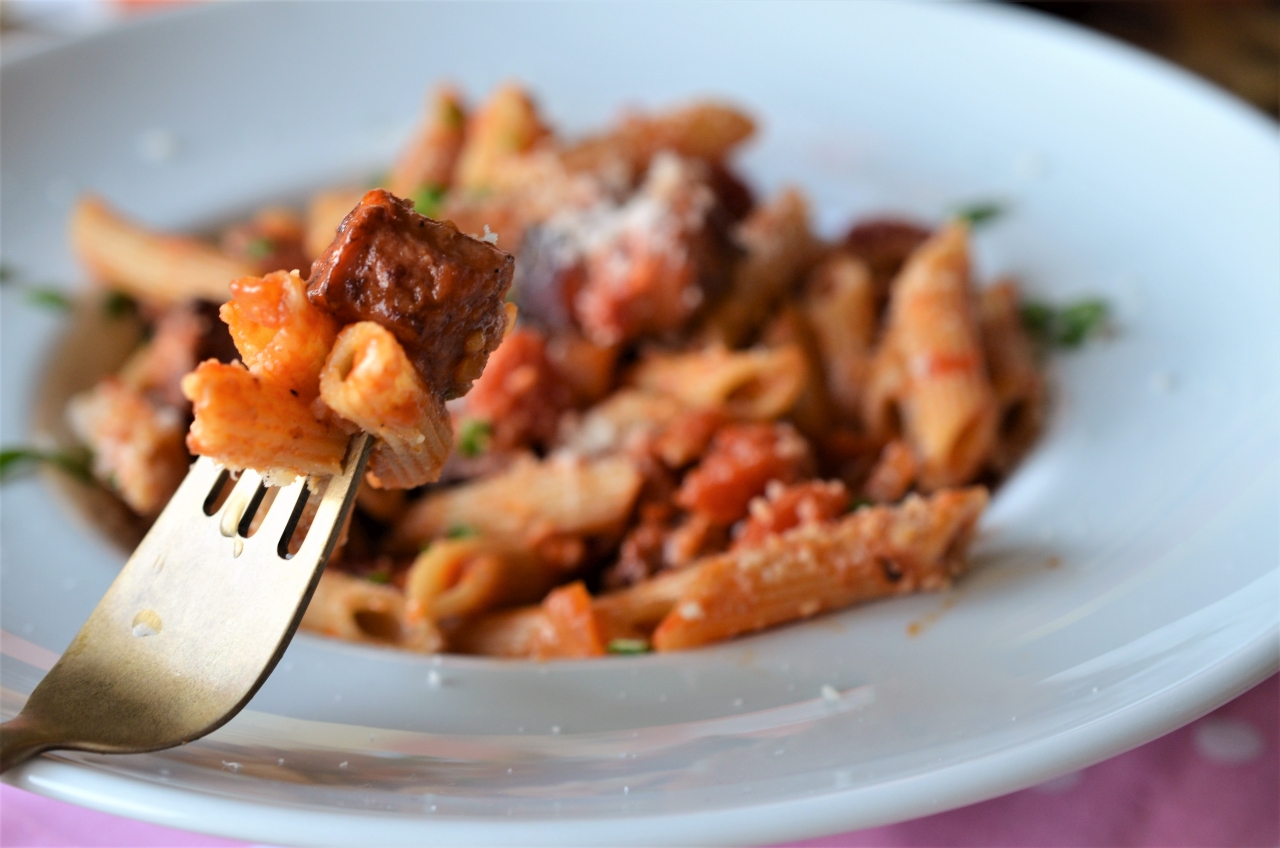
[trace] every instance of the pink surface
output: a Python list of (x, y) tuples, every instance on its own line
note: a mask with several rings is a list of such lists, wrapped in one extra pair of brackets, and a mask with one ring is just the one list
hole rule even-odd
[[(1280, 678), (1273, 677), (1236, 700), (1192, 724), (1133, 751), (1034, 788), (964, 808), (908, 822), (797, 843), (797, 848), (883, 846), (1155, 846), (1275, 846), (1280, 844)], [(0, 785), (0, 845), (13, 848), (20, 846), (236, 846), (245, 844), (143, 824), (78, 808)]]

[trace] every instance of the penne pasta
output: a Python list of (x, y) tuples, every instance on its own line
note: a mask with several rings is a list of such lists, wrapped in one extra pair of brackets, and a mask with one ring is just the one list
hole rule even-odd
[(366, 320), (344, 327), (336, 340), (319, 376), (320, 398), (326, 406), (361, 429), (378, 437), (369, 460), (368, 480), (374, 487), (386, 489), (412, 488), (437, 479), (453, 445), (450, 419), (442, 401), (428, 390), (394, 336), (382, 326)]
[(787, 189), (766, 206), (759, 207), (739, 226), (738, 239), (745, 245), (746, 255), (738, 264), (734, 272), (729, 292), (712, 306), (705, 322), (702, 334), (705, 340), (733, 348), (746, 344), (768, 319), (770, 312), (808, 269), (815, 251), (814, 239), (810, 233), (808, 204), (799, 190)]
[(72, 398), (67, 409), (67, 418), (73, 432), (93, 453), (93, 473), (100, 480), (108, 481), (129, 507), (142, 516), (157, 515), (188, 472), (189, 460), (183, 444), (184, 422), (178, 410), (154, 405), (139, 391), (118, 378), (109, 377), (87, 391)]
[(804, 310), (820, 353), (829, 397), (846, 419), (859, 419), (862, 398), (869, 375), (878, 326), (877, 299), (871, 275), (865, 264), (845, 254), (834, 254), (811, 274)]
[(643, 480), (631, 461), (622, 456), (609, 456), (590, 461), (567, 455), (555, 455), (545, 460), (521, 459), (499, 475), (430, 493), (413, 505), (395, 532), (393, 541), (399, 548), (415, 547), (447, 534), (450, 528), (467, 527), (486, 539), (517, 546), (528, 546), (558, 534), (595, 534), (617, 532), (629, 514)]
[(430, 620), (423, 618), (409, 620), (405, 614), (406, 599), (397, 589), (327, 569), (322, 574), (300, 625), (305, 630), (350, 641), (385, 644), (425, 653), (434, 653), (442, 648), (443, 640), (438, 630)]
[(510, 83), (500, 86), (470, 120), (466, 129), (465, 140), (458, 157), (455, 179), (458, 186), (467, 191), (492, 190), (502, 185), (501, 170), (508, 161), (528, 151), (548, 133), (529, 94), (519, 85)]
[(192, 403), (195, 417), (187, 437), (187, 447), (192, 453), (209, 456), (230, 469), (252, 468), (261, 472), (270, 485), (284, 485), (298, 475), (330, 476), (340, 472), (349, 437), (348, 433), (333, 424), (317, 419), (309, 407), (287, 389), (252, 374), (239, 363), (225, 364), (209, 359), (182, 379), (182, 392)]
[(626, 165), (632, 175), (642, 173), (658, 151), (671, 151), (684, 156), (719, 162), (754, 133), (755, 125), (748, 115), (726, 104), (711, 102), (698, 102), (685, 107), (654, 115), (634, 115), (627, 118), (611, 133), (586, 139), (565, 150), (561, 157), (571, 170), (599, 170), (620, 164)]
[(227, 256), (213, 247), (193, 238), (156, 232), (126, 219), (98, 197), (86, 196), (78, 200), (71, 214), (70, 237), (77, 256), (93, 275), (105, 283), (144, 301), (167, 304), (195, 298), (221, 302), (229, 298), (229, 281), (255, 273), (254, 265)]
[(699, 562), (697, 572), (653, 634), (653, 646), (660, 651), (686, 649), (885, 596), (945, 588), (965, 569), (963, 554), (988, 497), (984, 488), (942, 491), (926, 499), (912, 495), (901, 506), (862, 509), (837, 522), (803, 525), (765, 540), (757, 546), (744, 547)]
[(921, 464), (919, 482), (925, 490), (960, 484), (971, 479), (984, 463), (994, 443), (997, 415), (996, 401), (987, 374), (970, 284), (966, 226), (956, 223), (943, 229), (913, 253), (892, 288), (886, 344), (901, 363), (903, 381), (898, 399), (905, 435)]
[(387, 188), (395, 195), (410, 198), (423, 189), (442, 191), (452, 184), (453, 172), (464, 142), (466, 119), (461, 97), (453, 87), (443, 86), (435, 90), (429, 99), (425, 119), (422, 125), (403, 151), (390, 172)]
[(633, 372), (631, 382), (642, 390), (666, 394), (689, 406), (721, 409), (730, 417), (749, 420), (768, 420), (784, 414), (794, 405), (804, 386), (807, 374), (805, 360), (798, 346), (793, 344), (774, 348), (758, 348), (732, 352), (715, 345), (690, 353), (649, 355)]
[(306, 297), (306, 284), (296, 272), (275, 272), (263, 277), (244, 277), (231, 282), (232, 299), (221, 306), (220, 316), (226, 324), (235, 345), (249, 371), (285, 389), (304, 403), (309, 403), (319, 395), (320, 372), (337, 336), (338, 324), (332, 316), (312, 305)]
[(538, 601), (554, 583), (555, 575), (528, 552), (495, 544), (487, 539), (471, 538), (435, 540), (416, 558), (406, 577), (405, 590), (409, 620), (425, 617), (434, 621), (476, 615), (498, 608)]

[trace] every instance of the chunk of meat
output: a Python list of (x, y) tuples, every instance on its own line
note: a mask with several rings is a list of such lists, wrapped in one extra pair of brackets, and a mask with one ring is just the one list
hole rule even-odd
[(524, 328), (513, 331), (495, 350), (465, 401), (468, 415), (490, 422), (492, 447), (502, 450), (528, 445), (544, 446), (556, 436), (560, 414), (573, 404), (572, 391), (548, 361), (546, 342), (540, 332)]
[(768, 423), (731, 425), (722, 429), (716, 434), (704, 459), (684, 479), (675, 499), (677, 504), (691, 511), (703, 513), (719, 524), (728, 525), (745, 516), (751, 500), (764, 492), (768, 483), (774, 480), (789, 483), (808, 476), (813, 469), (813, 459), (808, 443), (787, 423)]
[(396, 336), (428, 387), (447, 399), (464, 394), (483, 369), (488, 356), (501, 342), (506, 324), (505, 295), (511, 283), (515, 260), (489, 243), (464, 235), (450, 222), (436, 222), (414, 212), (412, 204), (381, 190), (368, 191), (357, 207), (345, 218), (331, 246), (315, 263), (307, 292), (312, 302), (347, 324), (368, 319), (384, 326)]
[(768, 485), (764, 496), (753, 499), (749, 506), (749, 515), (733, 544), (734, 549), (759, 544), (766, 538), (800, 525), (821, 523), (838, 518), (847, 511), (850, 501), (849, 492), (842, 482), (812, 480), (790, 485), (774, 482)]

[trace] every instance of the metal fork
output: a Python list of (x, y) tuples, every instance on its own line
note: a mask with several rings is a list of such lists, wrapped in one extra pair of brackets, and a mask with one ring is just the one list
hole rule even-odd
[(293, 636), (351, 507), (369, 455), (372, 437), (363, 433), (351, 439), (341, 474), (328, 480), (313, 521), (295, 556), (287, 550), (310, 492), (303, 478), (279, 490), (254, 532), (251, 526), (268, 490), (257, 472), (244, 471), (222, 504), (213, 510), (228, 474), (205, 457), (199, 459), (62, 657), (32, 692), (19, 716), (0, 726), (0, 772), (52, 748), (106, 753), (142, 753), (185, 744), (222, 726), (244, 707), (272, 671)]

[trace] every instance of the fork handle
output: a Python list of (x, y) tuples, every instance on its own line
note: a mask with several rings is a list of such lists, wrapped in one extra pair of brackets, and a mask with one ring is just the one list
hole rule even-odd
[(46, 731), (28, 717), (21, 714), (12, 720), (0, 724), (0, 773), (5, 772), (46, 750), (57, 746), (57, 742), (48, 735)]

